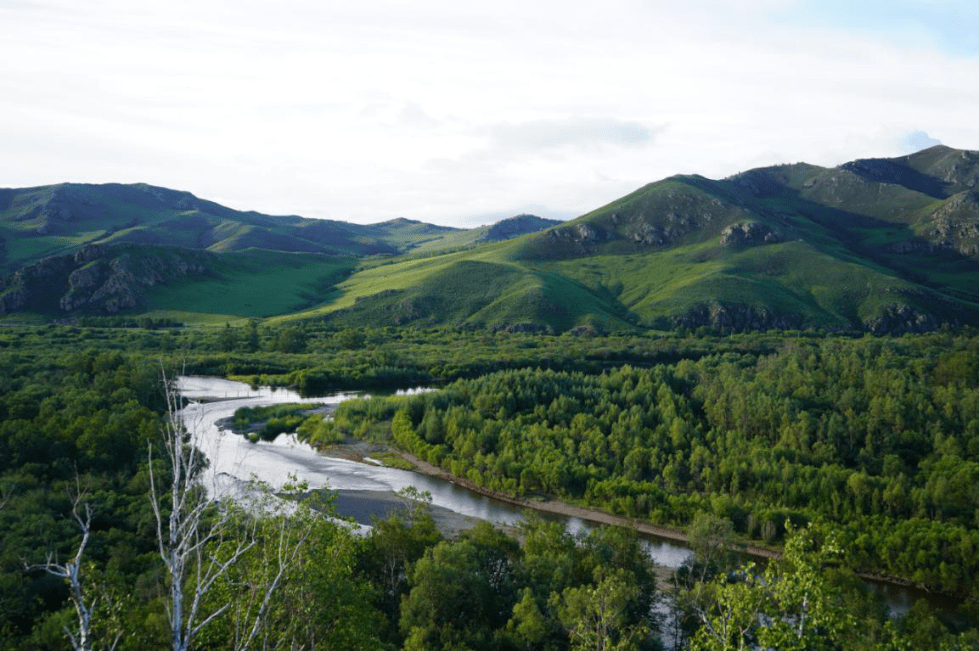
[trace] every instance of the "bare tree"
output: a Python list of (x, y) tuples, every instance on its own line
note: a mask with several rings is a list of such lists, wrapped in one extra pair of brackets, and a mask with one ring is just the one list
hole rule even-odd
[[(77, 619), (77, 631), (73, 632), (65, 626), (65, 631), (69, 638), (73, 651), (93, 651), (93, 613), (99, 597), (87, 600), (81, 577), (82, 560), (91, 535), (91, 509), (89, 503), (84, 503), (84, 518), (79, 510), (82, 505), (82, 494), (80, 490), (72, 498), (72, 517), (82, 533), (82, 538), (72, 559), (64, 563), (59, 563), (53, 553), (49, 553), (46, 563), (26, 566), (30, 570), (40, 569), (51, 575), (65, 580), (69, 584), (70, 598), (75, 608)], [(120, 631), (107, 648), (111, 651), (116, 647), (122, 635)]]
[[(284, 596), (278, 591), (291, 580), (299, 578), (296, 573), (305, 553), (304, 548), (312, 533), (317, 520), (321, 518), (318, 512), (305, 504), (287, 505), (266, 491), (251, 505), (262, 513), (255, 530), (258, 534), (248, 558), (242, 558), (229, 583), (232, 588), (229, 596), (218, 596), (233, 606), (232, 621), (232, 637), (229, 646), (239, 651), (243, 651), (256, 642), (261, 648), (292, 648), (289, 630), (268, 630), (274, 594), (277, 600)], [(305, 486), (301, 485), (295, 489), (300, 492)]]
[[(260, 504), (243, 505), (231, 499), (211, 500), (202, 481), (207, 460), (198, 447), (202, 434), (199, 422), (186, 429), (181, 414), (179, 394), (164, 372), (168, 409), (163, 431), (163, 460), (170, 476), (164, 480), (154, 462), (152, 445), (149, 450), (151, 501), (157, 524), (158, 549), (168, 575), (169, 598), (167, 608), (174, 651), (188, 651), (204, 627), (222, 615), (231, 606), (228, 602), (208, 608), (205, 597), (219, 582), (227, 579), (231, 568), (256, 544), (256, 532), (259, 518), (271, 516)], [(269, 604), (289, 565), (294, 562), (312, 527), (307, 527), (305, 534), (297, 537), (283, 536), (278, 552), (272, 561), (278, 568), (264, 584), (253, 588), (261, 597), (258, 608), (253, 610), (244, 635), (236, 636), (235, 648), (242, 650), (249, 647), (262, 627)]]
[(9, 487), (3, 484), (0, 488), (0, 510), (4, 509), (11, 498), (14, 491)]

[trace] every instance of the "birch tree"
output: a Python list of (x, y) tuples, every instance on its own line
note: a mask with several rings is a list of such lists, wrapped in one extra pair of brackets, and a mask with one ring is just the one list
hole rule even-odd
[(796, 650), (830, 650), (846, 648), (845, 635), (855, 629), (855, 619), (838, 599), (838, 590), (828, 583), (821, 574), (823, 565), (839, 558), (842, 552), (831, 535), (821, 544), (816, 543), (813, 526), (788, 533), (781, 562), (771, 562), (759, 576), (751, 562), (741, 569), (741, 580), (732, 582), (724, 575), (716, 577), (708, 587), (712, 602), (698, 613), (703, 624), (691, 641), (691, 651), (736, 650), (754, 648)]
[(630, 651), (639, 648), (638, 643), (650, 633), (643, 625), (630, 624), (628, 614), (630, 602), (639, 597), (639, 590), (625, 570), (619, 570), (602, 577), (597, 584), (568, 588), (558, 598), (556, 594), (552, 600), (557, 610), (558, 616), (568, 633), (572, 649), (576, 651)]
[[(149, 452), (151, 502), (156, 521), (158, 551), (166, 570), (168, 587), (167, 611), (173, 650), (180, 651), (191, 649), (202, 630), (227, 610), (231, 603), (212, 604), (205, 597), (222, 582), (227, 580), (231, 569), (256, 544), (258, 527), (265, 507), (258, 503), (244, 505), (231, 499), (211, 500), (203, 481), (207, 460), (199, 448), (202, 433), (199, 421), (186, 428), (181, 415), (179, 395), (172, 383), (167, 382), (168, 411), (162, 431), (162, 468), (155, 462), (153, 445)], [(308, 523), (297, 535), (285, 533), (291, 528), (288, 518), (283, 518), (280, 545), (270, 562), (274, 568), (265, 584), (251, 587), (258, 595), (257, 607), (250, 610), (250, 621), (241, 623), (240, 635), (235, 638), (235, 649), (248, 649), (260, 631), (270, 603), (288, 567), (294, 562), (310, 531)]]
[[(82, 565), (85, 552), (91, 537), (91, 525), (92, 513), (90, 505), (82, 502), (82, 495), (80, 491), (72, 497), (72, 518), (83, 535), (73, 557), (64, 563), (58, 562), (53, 553), (49, 554), (46, 563), (26, 566), (28, 570), (42, 570), (53, 576), (62, 579), (68, 584), (70, 597), (76, 613), (77, 624), (75, 632), (64, 627), (73, 651), (95, 651), (95, 637), (92, 632), (95, 625), (94, 614), (99, 597), (88, 595), (82, 579)], [(112, 641), (106, 648), (110, 651), (114, 650), (122, 636), (121, 632), (117, 632)], [(83, 506), (84, 517), (80, 511)]]

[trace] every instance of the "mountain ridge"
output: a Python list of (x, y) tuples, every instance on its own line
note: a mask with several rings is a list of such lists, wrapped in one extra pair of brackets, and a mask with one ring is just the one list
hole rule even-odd
[[(250, 256), (292, 256), (290, 264), (318, 270), (292, 309), (262, 313), (286, 320), (327, 319), (342, 325), (457, 325), (469, 327), (597, 331), (639, 328), (705, 327), (721, 331), (778, 328), (822, 328), (878, 332), (914, 332), (979, 322), (979, 153), (940, 146), (892, 159), (857, 159), (829, 169), (805, 163), (755, 168), (717, 181), (698, 175), (678, 175), (647, 184), (627, 195), (565, 223), (522, 214), (479, 229), (454, 229), (401, 218), (368, 225), (236, 212), (183, 192), (148, 186), (47, 186), (22, 190), (0, 190), (0, 261), (8, 270), (4, 295), (16, 289), (9, 272), (56, 255), (70, 255), (86, 244), (173, 245), (245, 261)], [(176, 277), (186, 301), (193, 303), (193, 282), (211, 286), (235, 268)], [(161, 282), (127, 310), (159, 311), (158, 305), (178, 305)], [(101, 201), (91, 188), (101, 188), (113, 196)], [(250, 273), (262, 275), (261, 265), (247, 264)]]

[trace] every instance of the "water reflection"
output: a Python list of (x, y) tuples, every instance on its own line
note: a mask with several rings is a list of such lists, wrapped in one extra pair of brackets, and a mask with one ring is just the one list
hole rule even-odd
[[(238, 408), (295, 402), (309, 404), (336, 404), (350, 398), (366, 395), (362, 393), (343, 393), (314, 398), (304, 398), (294, 391), (264, 387), (252, 388), (245, 384), (217, 378), (201, 377), (180, 377), (177, 386), (184, 397), (194, 401), (181, 412), (188, 429), (198, 433), (200, 439), (198, 445), (211, 462), (206, 480), (212, 491), (222, 494), (235, 491), (243, 481), (254, 478), (275, 486), (284, 484), (293, 476), (305, 481), (313, 488), (327, 487), (339, 491), (378, 491), (395, 493), (410, 485), (431, 493), (434, 505), (465, 516), (503, 525), (513, 525), (523, 520), (521, 507), (487, 497), (451, 482), (418, 473), (351, 461), (322, 455), (293, 435), (280, 435), (273, 441), (253, 442), (220, 428), (219, 421), (231, 417)], [(649, 538), (645, 544), (658, 565), (677, 568), (691, 553), (688, 549), (667, 541)], [(546, 514), (547, 518), (562, 521), (573, 535), (595, 526), (580, 518)]]

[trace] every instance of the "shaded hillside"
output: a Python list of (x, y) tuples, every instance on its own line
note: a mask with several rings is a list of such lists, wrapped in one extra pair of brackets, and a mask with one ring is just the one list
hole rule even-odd
[(236, 211), (198, 198), (191, 194), (142, 184), (61, 184), (27, 189), (0, 189), (0, 240), (5, 244), (0, 262), (8, 271), (48, 256), (70, 253), (87, 244), (121, 242), (151, 245), (167, 245), (221, 252), (257, 248), (290, 252), (315, 252), (351, 255), (395, 254), (439, 233), (453, 232), (457, 229), (425, 225), (424, 232), (414, 233), (397, 221), (365, 226), (334, 221)]
[(528, 240), (523, 248), (522, 257), (530, 259), (563, 259), (597, 254), (633, 253), (698, 243), (720, 233), (725, 226), (756, 219), (759, 207), (746, 205), (746, 199), (723, 185), (698, 176), (678, 176), (648, 185), (606, 206)]
[(405, 251), (429, 243), (438, 241), (459, 234), (469, 232), (464, 229), (440, 226), (403, 218), (396, 219), (360, 227), (365, 235), (369, 235)]
[(0, 280), (0, 314), (29, 311), (55, 315), (75, 312), (101, 314), (111, 314), (145, 306), (144, 294), (148, 287), (172, 282), (179, 278), (202, 276), (212, 273), (217, 260), (213, 254), (174, 247), (149, 247), (134, 245), (88, 245), (69, 255), (51, 257), (25, 267)]
[(354, 258), (313, 253), (290, 253), (253, 249), (223, 254), (184, 248), (115, 243), (85, 246), (70, 255), (48, 257), (0, 279), (0, 315), (21, 312), (31, 312), (56, 317), (143, 312), (150, 309), (244, 317), (262, 317), (294, 311), (319, 303), (338, 281), (349, 274), (356, 262)]
[(495, 223), (470, 229), (446, 233), (441, 233), (429, 240), (419, 243), (412, 248), (414, 252), (424, 255), (429, 255), (441, 252), (452, 251), (484, 244), (509, 240), (524, 235), (541, 231), (563, 223), (559, 220), (549, 219), (527, 214), (522, 214), (501, 220)]
[[(543, 273), (501, 261), (475, 260), (455, 256), (443, 261), (438, 261), (411, 283), (400, 286), (394, 280), (384, 290), (355, 298), (349, 308), (328, 312), (330, 320), (340, 325), (355, 326), (379, 324), (427, 326), (448, 324), (522, 331), (565, 331), (584, 322), (606, 326), (619, 320), (613, 304), (593, 295), (588, 289), (559, 275)], [(369, 275), (380, 282), (399, 270), (415, 276), (412, 262), (373, 270), (360, 278), (361, 283)]]
[(526, 214), (522, 214), (502, 220), (492, 225), (475, 230), (476, 236), (474, 242), (479, 243), (501, 241), (512, 239), (519, 236), (544, 230), (562, 223), (560, 220), (548, 219)]
[(24, 189), (0, 189), (0, 314), (24, 311), (56, 316), (161, 310), (232, 316), (268, 316), (285, 313), (322, 302), (333, 290), (333, 285), (352, 270), (355, 258), (376, 255), (396, 255), (420, 242), (459, 230), (400, 219), (366, 226), (335, 221), (237, 211), (186, 193), (142, 184), (64, 184)]

